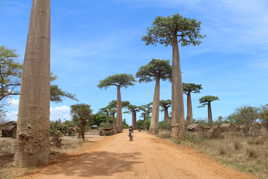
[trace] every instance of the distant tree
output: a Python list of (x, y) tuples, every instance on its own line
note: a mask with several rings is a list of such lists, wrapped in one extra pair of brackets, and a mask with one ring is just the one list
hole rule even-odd
[(188, 123), (192, 123), (193, 116), (192, 109), (192, 103), (191, 94), (194, 93), (200, 93), (201, 88), (202, 90), (202, 86), (201, 84), (187, 83), (183, 83), (183, 88), (184, 92), (187, 97), (187, 121)]
[(245, 106), (238, 108), (235, 112), (228, 117), (230, 121), (241, 124), (247, 124), (245, 125), (249, 126), (253, 123), (260, 117), (259, 114), (259, 109), (255, 107), (249, 106)]
[[(10, 96), (15, 96), (20, 95), (19, 89), (21, 85), (21, 81), (22, 65), (14, 60), (18, 57), (14, 50), (10, 50), (5, 48), (4, 46), (0, 46), (0, 102)], [(62, 102), (64, 97), (77, 101), (77, 100), (74, 95), (68, 92), (66, 92), (61, 89), (60, 89), (58, 85), (51, 85), (50, 88), (50, 93), (51, 101), (54, 102)], [(51, 76), (50, 80), (52, 81), (56, 80), (56, 75), (55, 77), (52, 73)]]
[(15, 95), (19, 95), (18, 89), (17, 89), (20, 84), (20, 79), (22, 68), (22, 66), (14, 60), (14, 59), (18, 57), (15, 51), (13, 50), (8, 49), (3, 46), (0, 46), (0, 101), (1, 101), (7, 97), (10, 96)]
[(136, 125), (137, 119), (137, 112), (141, 111), (140, 110), (140, 107), (135, 105), (129, 104), (128, 106), (128, 110), (131, 112), (132, 116), (132, 127), (135, 129), (137, 129), (137, 123)]
[[(109, 112), (109, 115), (113, 122), (113, 127), (116, 131), (116, 120), (115, 115), (117, 112), (117, 101), (114, 100), (112, 101), (106, 106), (106, 110), (110, 111)], [(129, 104), (129, 102), (127, 101), (121, 101), (121, 105), (122, 109), (125, 108), (127, 108)]]
[(169, 121), (169, 114), (168, 110), (171, 106), (171, 100), (161, 100), (160, 103), (160, 107), (161, 105), (163, 112), (164, 110), (164, 121)]
[(154, 21), (152, 26), (148, 30), (147, 35), (143, 37), (143, 41), (145, 41), (146, 45), (159, 44), (166, 46), (171, 45), (173, 49), (172, 51), (173, 55), (172, 66), (172, 129), (171, 136), (176, 138), (179, 137), (183, 137), (185, 132), (184, 125), (183, 88), (182, 83), (182, 79), (180, 65), (179, 44), (183, 46), (193, 45), (196, 46), (200, 44), (203, 37), (200, 33), (200, 29), (201, 23), (193, 19), (185, 18), (178, 14), (172, 16), (162, 17), (157, 17)]
[(259, 117), (265, 125), (268, 130), (268, 105), (265, 105), (260, 108)]
[(155, 81), (155, 89), (153, 101), (152, 116), (150, 131), (151, 133), (156, 134), (158, 130), (159, 113), (160, 93), (160, 79), (164, 80), (172, 78), (171, 77), (171, 72), (172, 70), (168, 60), (164, 60), (154, 59), (147, 64), (147, 65), (140, 67), (139, 71), (137, 72), (136, 76), (139, 80), (139, 82), (148, 82)]
[(208, 121), (209, 123), (213, 123), (212, 111), (211, 107), (211, 103), (220, 99), (216, 96), (205, 96), (201, 98), (200, 97), (199, 101), (202, 106), (208, 106)]
[(117, 123), (116, 121), (117, 132), (121, 132), (123, 128), (122, 123), (122, 112), (121, 95), (121, 88), (123, 87), (127, 88), (126, 87), (134, 85), (135, 80), (133, 76), (128, 74), (118, 74), (110, 76), (103, 80), (101, 80), (98, 86), (100, 88), (106, 88), (111, 86), (115, 86), (117, 90)]
[(73, 120), (77, 125), (79, 128), (79, 136), (81, 136), (83, 140), (85, 140), (85, 136), (84, 136), (86, 129), (86, 127), (89, 122), (91, 118), (91, 115), (92, 111), (90, 107), (90, 105), (84, 104), (76, 104), (71, 106), (71, 115)]
[(142, 111), (143, 112), (142, 114), (143, 120), (144, 118), (144, 121), (150, 118), (150, 115), (152, 111), (152, 103), (150, 103), (143, 105), (139, 106), (141, 112)]

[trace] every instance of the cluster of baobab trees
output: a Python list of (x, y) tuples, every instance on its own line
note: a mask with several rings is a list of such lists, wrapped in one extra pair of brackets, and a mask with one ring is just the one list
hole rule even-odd
[[(171, 86), (172, 96), (168, 107), (172, 106), (171, 123), (171, 137), (182, 138), (185, 134), (185, 127), (184, 110), (183, 93), (187, 94), (187, 122), (192, 123), (192, 107), (191, 94), (200, 92), (202, 85), (190, 83), (184, 84), (182, 82), (179, 48), (181, 46), (193, 45), (195, 46), (200, 44), (204, 36), (200, 34), (201, 23), (193, 19), (185, 18), (178, 14), (166, 17), (157, 17), (154, 21), (152, 26), (148, 30), (147, 34), (142, 39), (145, 43), (147, 45), (161, 44), (165, 46), (172, 46), (172, 62), (171, 66), (168, 60), (156, 59), (152, 59), (148, 64), (141, 66), (139, 70), (136, 74), (139, 82), (148, 82), (155, 81), (154, 93), (152, 111), (152, 118), (150, 126), (150, 132), (156, 135), (158, 129), (160, 98), (160, 80), (171, 80)], [(118, 132), (122, 132), (122, 113), (121, 94), (120, 89), (123, 87), (133, 86), (136, 80), (132, 74), (117, 74), (108, 77), (99, 83), (98, 87), (103, 88), (114, 86), (117, 88), (117, 109), (116, 107), (117, 117), (115, 124), (115, 126)], [(214, 96), (206, 96), (200, 99), (200, 104), (208, 106), (208, 115), (209, 121), (212, 121), (211, 102), (219, 99)], [(165, 119), (168, 119), (168, 109), (165, 110)], [(133, 120), (135, 124), (135, 120)]]
[[(51, 36), (50, 19), (50, 0), (33, 0), (27, 44), (23, 68), (18, 118), (17, 142), (16, 147), (15, 161), (18, 166), (25, 167), (31, 167), (48, 163), (49, 149), (49, 138), (48, 134), (50, 106), (50, 40)], [(191, 45), (195, 46), (199, 45), (204, 37), (200, 32), (201, 24), (199, 21), (193, 19), (185, 18), (178, 14), (166, 17), (157, 17), (148, 31), (148, 33), (142, 38), (146, 45), (150, 45), (159, 44), (172, 47), (172, 63), (170, 68), (167, 61), (156, 59), (152, 60), (148, 65), (141, 67), (137, 75), (140, 82), (145, 82), (155, 80), (156, 85), (152, 113), (153, 118), (151, 131), (155, 133), (157, 129), (158, 107), (159, 109), (160, 79), (171, 79), (171, 89), (172, 93), (171, 100), (172, 111), (171, 120), (171, 136), (178, 138), (183, 137), (185, 129), (184, 120), (183, 89), (180, 65), (180, 60), (179, 47)], [(133, 76), (125, 74), (114, 75), (100, 82), (99, 87), (115, 86), (117, 89), (117, 129), (121, 131), (122, 127), (121, 95), (120, 89), (134, 84), (135, 80)], [(203, 104), (211, 104), (206, 99)], [(160, 66), (161, 69), (154, 68), (151, 66)]]

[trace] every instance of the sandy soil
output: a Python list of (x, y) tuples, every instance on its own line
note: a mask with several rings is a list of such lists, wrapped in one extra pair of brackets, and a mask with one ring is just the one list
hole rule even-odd
[(127, 134), (126, 132), (110, 137), (106, 137), (102, 140), (92, 143), (88, 143), (84, 145), (75, 152), (66, 154), (53, 163), (36, 171), (36, 172), (20, 178), (23, 179), (81, 179), (85, 178), (100, 179), (252, 179), (255, 177), (241, 173), (229, 168), (223, 166), (219, 164), (214, 160), (192, 149), (174, 144), (167, 140), (158, 138), (149, 134), (136, 132), (133, 142), (128, 141)]

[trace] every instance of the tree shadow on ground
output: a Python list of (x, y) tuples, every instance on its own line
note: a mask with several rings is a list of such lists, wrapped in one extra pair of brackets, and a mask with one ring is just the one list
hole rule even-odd
[(86, 153), (78, 155), (69, 155), (61, 156), (59, 160), (52, 165), (44, 168), (41, 170), (40, 174), (49, 175), (64, 174), (62, 175), (71, 176), (89, 177), (98, 176), (110, 176), (116, 173), (126, 172), (132, 170), (134, 164), (143, 163), (139, 161), (139, 157), (140, 153), (117, 153), (102, 151), (96, 152)]

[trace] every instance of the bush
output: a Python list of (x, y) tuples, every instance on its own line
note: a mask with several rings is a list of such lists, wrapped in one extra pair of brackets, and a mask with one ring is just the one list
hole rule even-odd
[(171, 130), (171, 126), (169, 121), (162, 121), (160, 122), (159, 123), (159, 129), (170, 130)]
[(247, 149), (247, 154), (249, 158), (254, 158), (254, 159), (258, 158), (258, 154), (256, 150), (251, 149)]

